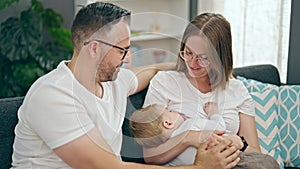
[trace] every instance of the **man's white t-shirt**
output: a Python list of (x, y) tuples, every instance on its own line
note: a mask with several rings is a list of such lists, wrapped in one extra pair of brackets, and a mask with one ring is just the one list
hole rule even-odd
[(63, 61), (59, 64), (57, 68), (39, 79), (32, 85), (25, 98), (23, 103), (18, 112), (19, 121), (15, 129), (14, 151), (12, 156), (14, 168), (71, 168), (66, 164), (52, 151), (56, 148), (72, 141), (85, 134), (92, 129), (96, 127), (100, 132), (116, 156), (120, 157), (120, 152), (122, 141), (122, 124), (124, 119), (126, 107), (126, 98), (136, 90), (137, 86), (137, 80), (135, 75), (131, 71), (124, 69), (120, 69), (117, 79), (114, 81), (102, 83), (104, 91), (103, 98), (98, 98), (79, 83), (75, 78), (70, 70)]
[[(230, 79), (228, 84), (225, 90), (221, 89), (217, 89), (212, 92), (202, 93), (192, 85), (183, 72), (171, 71), (162, 71), (157, 73), (151, 81), (144, 103), (144, 107), (149, 105), (156, 104), (162, 105), (171, 110), (183, 113), (189, 117), (201, 116), (207, 119), (207, 115), (203, 112), (203, 105), (208, 102), (214, 102), (218, 103), (219, 113), (225, 121), (226, 130), (226, 134), (229, 135), (237, 134), (240, 125), (239, 116), (239, 112), (252, 116), (254, 116), (254, 112), (253, 101), (247, 90), (241, 81), (234, 79)], [(187, 149), (172, 161), (167, 164), (170, 165), (177, 165), (192, 164), (196, 153), (196, 149), (191, 147)], [(191, 130), (194, 125), (184, 123), (173, 133), (175, 135), (187, 130)], [(188, 123), (195, 123), (196, 119), (191, 118)]]

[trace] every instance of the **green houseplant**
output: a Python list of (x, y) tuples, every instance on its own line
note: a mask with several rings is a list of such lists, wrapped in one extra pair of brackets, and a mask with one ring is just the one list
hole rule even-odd
[[(63, 20), (62, 16), (51, 9), (43, 7), (42, 3), (37, 0), (31, 0), (31, 6), (27, 9), (21, 12), (20, 17), (11, 17), (1, 23), (0, 32), (0, 97), (7, 97), (24, 96), (30, 86), (37, 78), (53, 69), (61, 60), (70, 58), (72, 53), (71, 35), (70, 31), (61, 27)], [(20, 0), (5, 0), (0, 2), (0, 10)]]

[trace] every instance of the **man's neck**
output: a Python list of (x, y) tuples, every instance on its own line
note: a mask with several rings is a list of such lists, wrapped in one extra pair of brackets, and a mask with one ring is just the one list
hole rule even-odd
[(94, 93), (97, 97), (102, 98), (104, 94), (104, 89), (102, 84), (100, 83), (102, 82), (95, 82), (95, 91), (94, 89), (95, 92)]
[(88, 63), (80, 62), (78, 59), (78, 57), (73, 57), (71, 61), (67, 63), (67, 65), (79, 83), (83, 86), (89, 91), (97, 96), (97, 97), (102, 98), (103, 96), (104, 91), (101, 82), (95, 82), (95, 76), (96, 68), (88, 67), (85, 65), (91, 65)]

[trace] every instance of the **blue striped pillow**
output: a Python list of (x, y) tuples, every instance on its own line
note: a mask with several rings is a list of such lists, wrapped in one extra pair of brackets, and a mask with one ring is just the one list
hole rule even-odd
[(268, 89), (273, 88), (277, 88), (278, 86), (272, 84), (264, 83), (251, 79), (246, 79), (246, 78), (241, 76), (237, 76), (237, 79), (241, 80), (245, 86), (248, 90), (250, 92), (261, 92)]

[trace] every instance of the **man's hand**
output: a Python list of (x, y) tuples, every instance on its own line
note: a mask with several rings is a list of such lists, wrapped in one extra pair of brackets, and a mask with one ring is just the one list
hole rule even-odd
[[(240, 151), (238, 149), (233, 143), (230, 139), (214, 135), (209, 140), (205, 142), (200, 145), (197, 151), (197, 154), (194, 163), (196, 165), (206, 169), (228, 169), (232, 168), (237, 165), (240, 160), (238, 156)], [(209, 143), (211, 146), (207, 150), (207, 147), (209, 147)], [(213, 144), (210, 142), (214, 142), (214, 144)]]

